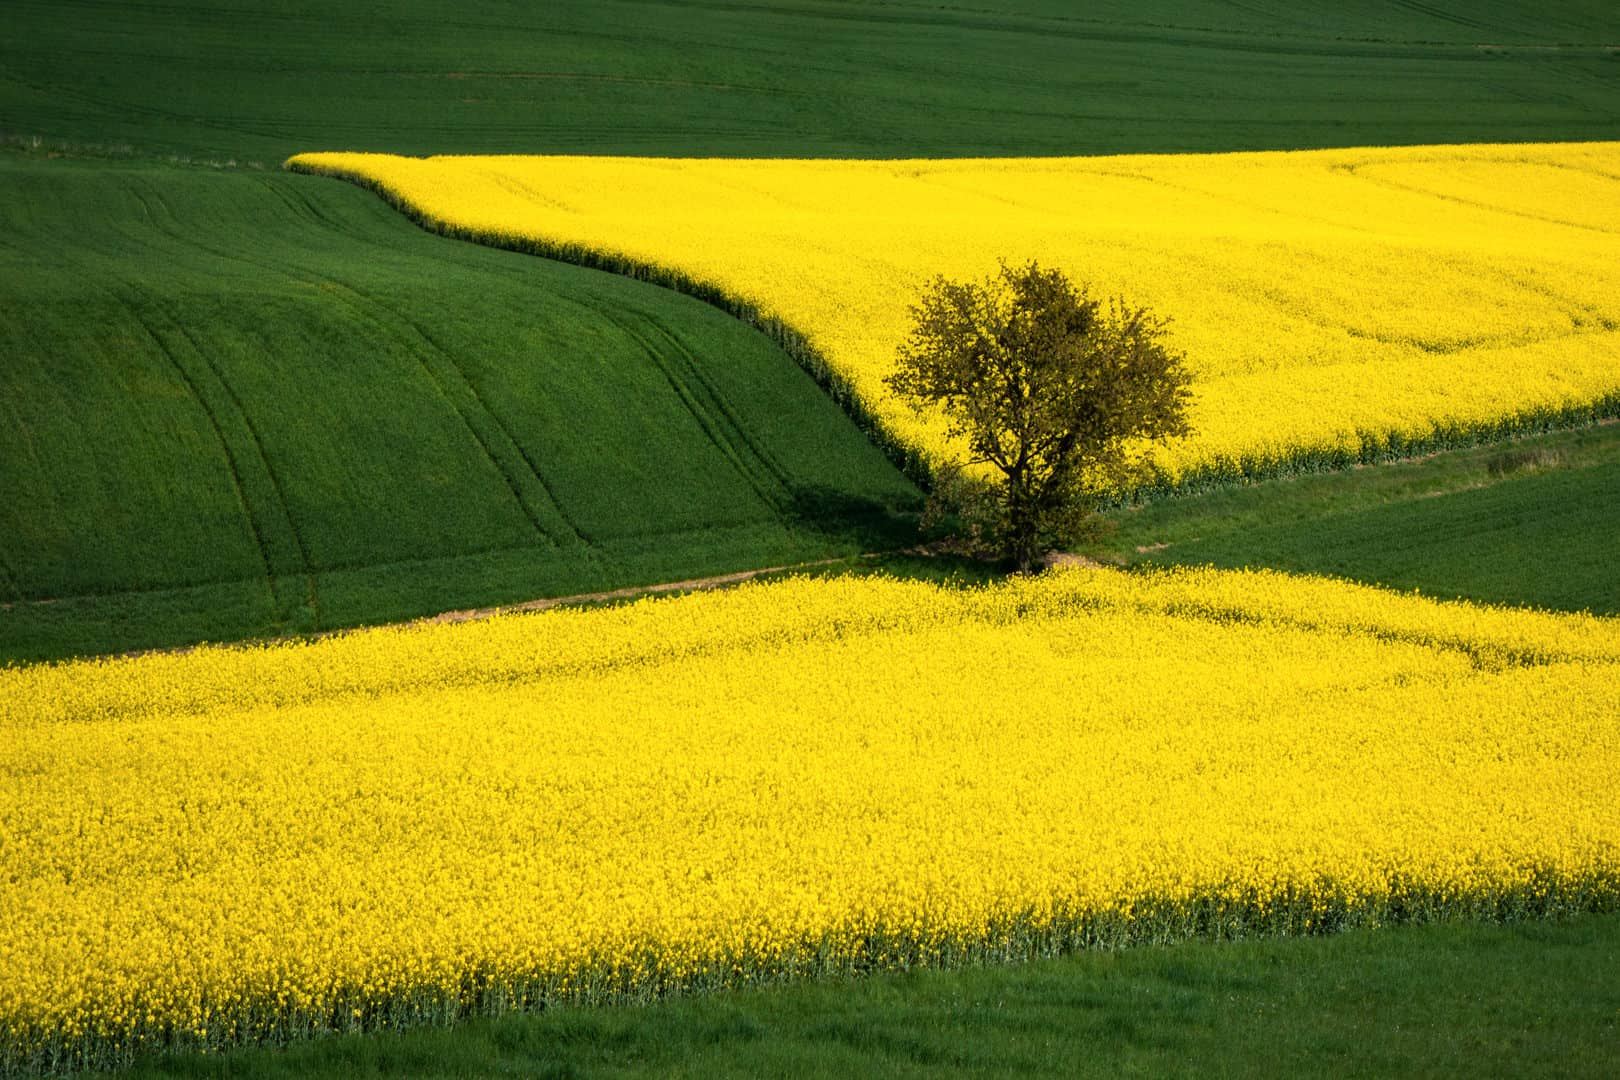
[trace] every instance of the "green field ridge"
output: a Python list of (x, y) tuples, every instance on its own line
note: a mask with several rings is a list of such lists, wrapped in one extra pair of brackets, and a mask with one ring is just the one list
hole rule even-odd
[(1291, 572), (1325, 574), (1396, 589), (1419, 589), (1432, 596), (1620, 616), (1620, 576), (1613, 570), (1620, 557), (1620, 424), (1611, 422), (1345, 472), (1305, 475), (1251, 487), (1217, 488), (1170, 503), (1117, 507), (1106, 515), (1114, 531), (1083, 546), (1093, 558), (1121, 565), (1265, 566)]
[(309, 0), (290, 0), (269, 10), (237, 0), (152, 8), (73, 0), (12, 0), (0, 54), (0, 134), (207, 160), (272, 163), (313, 146), (401, 153), (582, 153), (666, 156), (946, 157), (1277, 149), (1454, 142), (1576, 141), (1611, 137), (1619, 110), (1620, 16), (1603, 0), (1571, 0), (1554, 8), (1511, 0), (1472, 3), (1225, 5), (1217, 11), (1195, 0), (1107, 0), (1078, 9), (1066, 0), (988, 0), (952, 7), (917, 1), (780, 0), (745, 4), (624, 0), (556, 0), (541, 7), (473, 0), (451, 12), (422, 0), (392, 5), (363, 0), (337, 11)]
[[(756, 304), (713, 283), (698, 279), (674, 268), (583, 245), (478, 230), (443, 221), (402, 198), (384, 184), (349, 170), (289, 159), (283, 166), (290, 172), (341, 180), (373, 193), (408, 220), (428, 232), (451, 239), (602, 271), (664, 288), (696, 299), (761, 332), (794, 359), (908, 478), (926, 486), (933, 474), (923, 453), (898, 438), (883, 425), (842, 374), (797, 328), (777, 317), (763, 313)], [(1620, 393), (1616, 394), (1616, 407), (1620, 409)]]

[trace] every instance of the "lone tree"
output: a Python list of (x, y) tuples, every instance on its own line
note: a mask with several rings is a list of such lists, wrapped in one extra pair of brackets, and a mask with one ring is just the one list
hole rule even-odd
[[(936, 276), (911, 309), (915, 325), (898, 351), (898, 369), (885, 382), (916, 410), (942, 409), (954, 436), (964, 436), (973, 458), (942, 469), (931, 508), (937, 517), (943, 501), (1023, 571), (1027, 571), (1047, 543), (1067, 543), (1084, 533), (1100, 494), (1130, 481), (1143, 466), (1142, 443), (1187, 434), (1188, 376), (1181, 357), (1164, 346), (1165, 321), (1117, 299), (1106, 309), (1059, 270), (1046, 270), (1033, 261), (1017, 268), (1006, 265), (985, 281), (958, 283)], [(968, 467), (985, 463), (1000, 471), (999, 482), (987, 487)]]

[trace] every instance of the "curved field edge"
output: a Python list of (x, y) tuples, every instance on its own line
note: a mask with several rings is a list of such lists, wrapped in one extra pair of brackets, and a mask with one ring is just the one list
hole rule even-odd
[[(872, 580), (794, 581), (609, 609), (362, 632), (320, 642), (66, 664), (0, 673), (19, 793), (57, 769), (97, 808), (77, 822), (76, 798), (35, 798), (41, 835), (31, 838), (31, 814), (6, 813), (21, 910), (51, 912), (58, 935), (84, 910), (121, 943), (120, 921), (140, 917), (141, 875), (172, 890), (162, 925), (213, 927), (174, 952), (136, 941), (129, 955), (52, 955), (79, 984), (84, 1015), (65, 1022), (43, 973), (0, 983), (0, 1067), (20, 1072), (121, 1064), (157, 1048), (195, 1049), (453, 1021), (459, 1017), (565, 1004), (626, 1001), (808, 977), (999, 962), (1136, 943), (1290, 934), (1447, 919), (1514, 920), (1620, 907), (1613, 806), (1592, 793), (1612, 789), (1614, 737), (1605, 712), (1620, 669), (1620, 626), (1615, 620), (1438, 602), (1330, 581), (1266, 573), (1073, 571), (971, 591)], [(451, 884), (503, 866), (505, 835), (532, 861), (560, 845), (504, 831), (525, 806), (500, 801), (525, 783), (500, 740), (549, 745), (644, 803), (668, 790), (688, 831), (652, 830), (634, 806), (577, 852), (615, 883), (620, 911), (569, 899), (566, 918), (587, 930), (575, 941), (545, 908), (509, 911), (474, 889), (462, 911)], [(1109, 814), (1071, 800), (1109, 787), (1062, 778), (1118, 746), (1152, 778), (1146, 803), (1196, 819), (1181, 840), (1117, 868), (1072, 843)], [(387, 807), (391, 782), (429, 811), (406, 834), (454, 837), (454, 848), (395, 849), (383, 865), (350, 868), (365, 893), (292, 868)], [(1056, 679), (1046, 725), (1010, 715), (984, 720), (973, 701), (943, 712), (896, 682), (896, 655), (977, 682), (992, 697), (1044, 654)], [(1223, 848), (1195, 825), (1243, 822), (1249, 751), (1312, 759), (1292, 793), (1281, 774), (1258, 823), (1317, 839), (1185, 863)], [(239, 880), (164, 821), (220, 841), (254, 833), (256, 799), (304, 805), (266, 776), (285, 770), (319, 794), (319, 810), (269, 822), (281, 848), (243, 851), (254, 876)], [(927, 723), (886, 726), (854, 718), (877, 763), (868, 779), (785, 833), (769, 819), (863, 767), (837, 717), (880, 687), (883, 716), (898, 708)], [(763, 836), (808, 845), (796, 855), (746, 839), (718, 869), (688, 813), (721, 813), (743, 791), (787, 793), (737, 812)], [(955, 779), (940, 761), (896, 772), (882, 763), (939, 744), (951, 769), (971, 763), (983, 737), (1036, 740), (1009, 757), (1011, 792), (985, 789), (991, 771)], [(613, 860), (649, 858), (634, 837), (662, 836), (684, 885), (634, 915), (645, 888)], [(425, 757), (470, 782), (441, 798), (392, 755), (441, 736), (461, 740)], [(899, 822), (873, 855), (806, 871), (798, 855), (852, 851), (847, 830)], [(267, 965), (188, 955), (216, 934), (289, 950)], [(127, 840), (160, 839), (98, 863), (90, 839), (69, 853), (48, 834), (77, 827)], [(773, 719), (784, 706), (824, 710), (805, 723), (738, 724), (723, 694), (762, 702)], [(557, 822), (584, 819), (610, 792), (570, 787), (547, 765), (534, 774), (566, 795)], [(1392, 788), (1376, 764), (1335, 798), (1325, 780), (1342, 765), (1377, 753), (1409, 774)], [(962, 644), (988, 660), (996, 641), (1021, 653), (993, 680), (970, 677), (949, 648)], [(268, 933), (230, 920), (291, 902), (320, 920)], [(921, 878), (892, 869), (885, 845), (912, 836), (911, 813), (935, 836), (937, 851), (908, 846)], [(413, 914), (457, 925), (444, 939), (368, 939)], [(668, 771), (668, 747), (636, 745), (660, 732), (723, 752)], [(1387, 838), (1347, 807), (1401, 796), (1387, 821), (1419, 824)], [(1042, 756), (1039, 730), (1054, 722), (1097, 741)], [(79, 762), (124, 758), (142, 776), (139, 798), (119, 797), (116, 766), (86, 770)], [(201, 883), (263, 881), (276, 903), (206, 893)], [(1097, 718), (1065, 720), (1090, 697), (1082, 677), (1124, 663), (1127, 675), (1100, 675)], [(1187, 657), (1175, 680), (1138, 668), (1172, 642)], [(960, 822), (984, 816), (1008, 835), (963, 845)], [(847, 907), (834, 902), (866, 864), (887, 868)], [(181, 767), (152, 771), (151, 755), (180, 742), (196, 751)], [(95, 888), (106, 866), (133, 906), (109, 909)], [(1106, 687), (1157, 694), (1114, 716)], [(0, 941), (0, 962), (22, 960), (44, 936)], [(785, 897), (781, 885), (826, 878), (826, 898)], [(670, 696), (691, 698), (695, 711), (634, 719)], [(1161, 740), (1151, 718), (1176, 701), (1202, 719), (1169, 718)], [(1274, 669), (1270, 686), (1250, 688), (1260, 671), (1221, 672), (1236, 659)], [(934, 813), (971, 791), (955, 830)], [(622, 732), (583, 712), (596, 706), (632, 721)], [(128, 982), (172, 969), (203, 981)], [(752, 883), (758, 896), (733, 911), (725, 896)], [(24, 877), (34, 850), (50, 853), (41, 877)], [(1223, 685), (1256, 716), (1228, 715)], [(1300, 665), (1277, 665), (1278, 645), (1292, 645)], [(1459, 812), (1434, 791), (1470, 792)], [(586, 696), (548, 695), (572, 678)], [(1347, 692), (1362, 704), (1329, 716)], [(1059, 852), (1087, 854), (1066, 871)], [(1202, 809), (1175, 795), (1205, 792)], [(714, 890), (690, 875), (718, 873)], [(1031, 854), (1059, 871), (1023, 865)], [(477, 824), (492, 810), (500, 831)]]
[[(580, 244), (550, 241), (544, 238), (525, 238), (465, 227), (432, 215), (399, 195), (386, 183), (358, 172), (308, 160), (311, 155), (295, 155), (283, 164), (288, 171), (342, 180), (371, 191), (419, 227), (445, 237), (587, 267), (654, 284), (693, 297), (762, 332), (787, 353), (816, 381), (870, 439), (913, 481), (925, 484), (933, 475), (924, 451), (904, 442), (884, 427), (840, 371), (794, 326), (716, 284), (693, 277), (679, 269)], [(1615, 409), (1620, 415), (1620, 394), (1616, 394)]]
[[(795, 325), (711, 280), (696, 277), (679, 268), (590, 245), (466, 226), (439, 216), (410, 201), (385, 180), (323, 159), (334, 155), (318, 152), (292, 156), (282, 166), (291, 171), (343, 180), (373, 192), (418, 226), (447, 237), (598, 269), (669, 288), (703, 301), (763, 332), (796, 360), (890, 459), (911, 479), (926, 487), (931, 483), (937, 462), (933, 452), (904, 438), (883, 423), (880, 410), (862, 396), (850, 379)], [(1521, 436), (1580, 427), (1620, 417), (1620, 386), (1591, 399), (1554, 406), (1522, 408), (1479, 420), (1433, 419), (1427, 432), (1403, 432), (1393, 427), (1357, 429), (1352, 445), (1322, 443), (1288, 450), (1216, 455), (1174, 474), (1155, 468), (1145, 482), (1107, 497), (1106, 505), (1120, 505), (1293, 475), (1336, 470), (1487, 444)]]

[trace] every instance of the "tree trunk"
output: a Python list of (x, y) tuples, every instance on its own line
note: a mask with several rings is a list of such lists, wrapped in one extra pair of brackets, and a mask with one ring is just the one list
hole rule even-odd
[(1006, 551), (1020, 573), (1028, 573), (1037, 555), (1038, 524), (1036, 520), (1035, 505), (1024, 468), (1016, 468), (1008, 472), (1007, 487), (1007, 524)]

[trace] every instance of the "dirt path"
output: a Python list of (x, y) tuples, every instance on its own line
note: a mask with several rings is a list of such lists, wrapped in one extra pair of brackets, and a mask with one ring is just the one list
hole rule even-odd
[[(450, 611), (409, 621), (408, 624), (434, 624), (463, 622), (505, 614), (543, 610), (563, 605), (592, 603), (631, 599), (663, 593), (695, 591), (735, 585), (763, 575), (821, 567), (845, 562), (852, 558), (872, 560), (895, 552), (871, 552), (858, 555), (761, 568), (708, 577), (560, 597), (544, 598), (500, 606)], [(1043, 557), (1039, 564), (1045, 569), (1074, 567), (1101, 568), (1103, 564), (1083, 554), (1054, 552)], [(935, 554), (927, 545), (902, 549), (900, 553), (924, 556)]]
[[(828, 566), (854, 559), (869, 560), (882, 557), (890, 552), (875, 552), (849, 556), (760, 568), (708, 577), (622, 588), (608, 591), (543, 598), (492, 607), (453, 610), (406, 620), (334, 628), (301, 635), (286, 635), (219, 642), (206, 645), (266, 645), (299, 640), (314, 640), (388, 626), (421, 626), (466, 622), (508, 614), (543, 610), (559, 606), (628, 600), (653, 595), (720, 588), (741, 583), (763, 575)], [(178, 655), (196, 651), (204, 645), (179, 646), (130, 650), (111, 654), (122, 659), (158, 654)]]
[(507, 614), (543, 610), (559, 606), (625, 600), (664, 593), (706, 590), (738, 584), (763, 575), (821, 567), (845, 562), (852, 558), (867, 560), (879, 558), (886, 553), (864, 553), (857, 556), (849, 556), (754, 569), (707, 577), (623, 588), (607, 591), (538, 599), (500, 606), (449, 611), (408, 621), (405, 625), (426, 625), (464, 622)]

